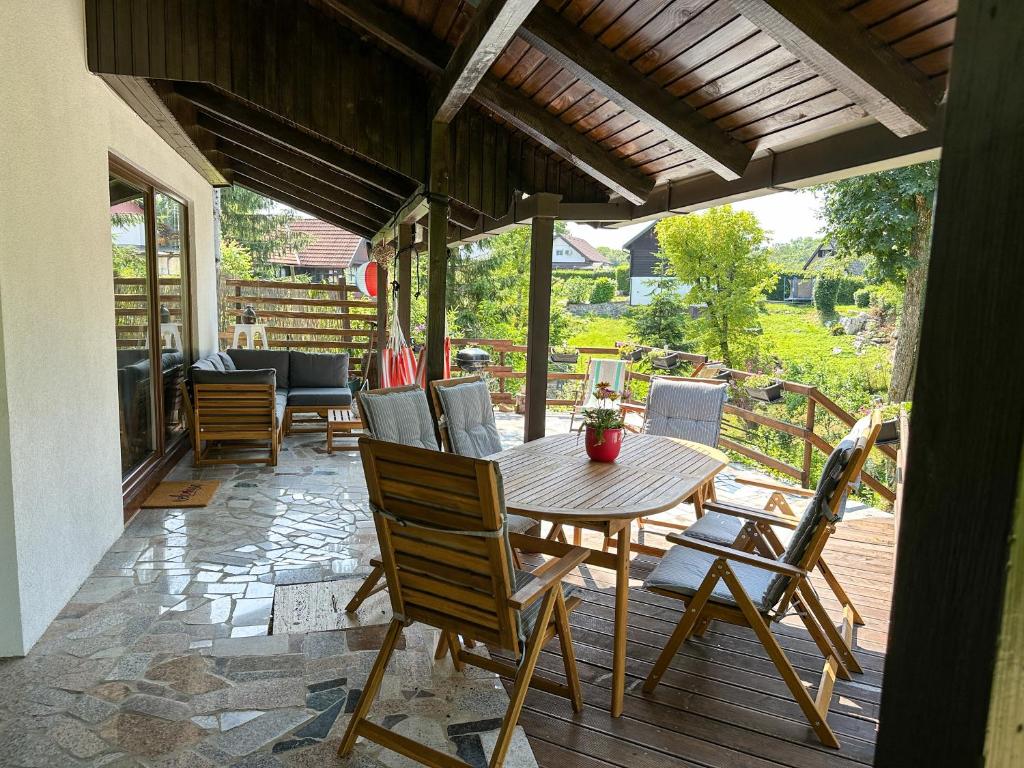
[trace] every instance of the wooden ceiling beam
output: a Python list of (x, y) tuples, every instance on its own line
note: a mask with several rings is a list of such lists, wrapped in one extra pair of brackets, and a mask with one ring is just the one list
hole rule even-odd
[(249, 107), (239, 101), (210, 89), (193, 83), (178, 83), (174, 85), (175, 92), (194, 104), (202, 110), (230, 123), (238, 124), (252, 132), (286, 146), (293, 151), (303, 154), (344, 174), (369, 185), (391, 196), (397, 204), (415, 188), (415, 184), (404, 177), (317, 138), (310, 134), (286, 124), (261, 111)]
[(472, 17), (462, 37), (448, 61), (444, 71), (434, 88), (430, 102), (433, 120), (448, 124), (470, 97), (478, 84), (515, 34), (519, 27), (536, 5), (539, 0), (484, 0)]
[[(497, 115), (547, 149), (556, 154), (632, 203), (640, 203), (653, 187), (653, 181), (627, 166), (524, 95), (491, 75), (484, 75), (471, 97), (474, 101)], [(377, 5), (356, 0), (329, 0), (327, 4), (354, 24), (403, 56), (418, 63), (435, 76), (440, 76), (451, 56), (451, 47), (437, 40), (410, 22), (400, 13), (384, 10)]]
[(728, 0), (737, 11), (772, 37), (896, 135), (902, 137), (925, 131), (934, 126), (942, 93), (924, 74), (876, 38), (835, 0)]
[(752, 157), (752, 149), (735, 140), (683, 100), (667, 92), (626, 61), (546, 5), (540, 4), (525, 22), (519, 36), (581, 82), (600, 93), (634, 117), (649, 126), (679, 149), (694, 152), (700, 164), (726, 179), (733, 180), (740, 177)]
[(396, 205), (394, 197), (362, 183), (304, 154), (292, 151), (287, 147), (265, 138), (238, 125), (226, 122), (198, 109), (194, 124), (207, 133), (266, 157), (269, 161), (279, 163), (332, 186), (341, 200), (351, 209), (372, 218), (383, 218), (393, 212)]

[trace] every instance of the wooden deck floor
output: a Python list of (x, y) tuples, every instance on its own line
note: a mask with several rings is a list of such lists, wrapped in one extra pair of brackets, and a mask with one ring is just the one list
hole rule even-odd
[[(844, 521), (827, 546), (826, 557), (868, 624), (857, 629), (855, 649), (865, 672), (849, 682), (837, 681), (828, 718), (842, 745), (839, 751), (819, 745), (769, 659), (750, 631), (715, 622), (703, 638), (686, 642), (654, 695), (645, 696), (639, 687), (679, 618), (679, 603), (642, 591), (641, 582), (654, 561), (641, 557), (633, 561), (625, 711), (619, 719), (609, 717), (613, 603), (612, 574), (596, 567), (579, 577), (584, 603), (573, 613), (573, 637), (584, 686), (585, 710), (576, 716), (566, 700), (536, 690), (529, 693), (521, 720), (541, 768), (682, 768), (689, 765), (728, 768), (805, 768), (870, 766), (873, 755), (892, 584), (893, 526), (891, 517)], [(805, 683), (816, 688), (823, 661), (803, 627), (789, 619), (773, 628)], [(555, 642), (542, 657), (540, 667), (560, 677), (561, 661)], [(837, 602), (828, 599), (825, 603), (838, 622)], [(660, 546), (659, 538), (648, 528), (647, 542)], [(832, 597), (828, 590), (818, 590), (823, 599)]]

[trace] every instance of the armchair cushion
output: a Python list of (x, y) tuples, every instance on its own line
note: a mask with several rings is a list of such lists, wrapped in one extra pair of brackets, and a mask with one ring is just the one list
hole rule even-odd
[(193, 384), (275, 384), (276, 372), (272, 369), (235, 370), (229, 371), (197, 369), (192, 371)]
[(276, 373), (276, 382), (278, 390), (287, 390), (290, 386), (290, 355), (287, 350), (239, 349), (228, 349), (227, 354), (233, 362), (237, 369), (274, 369)]
[(401, 391), (383, 392), (360, 392), (359, 406), (368, 430), (374, 438), (410, 446), (434, 450), (440, 450), (434, 430), (434, 425), (424, 391), (418, 388)]
[(495, 423), (489, 390), (483, 380), (472, 383), (441, 387), (436, 390), (441, 404), (450, 442), (454, 453), (479, 458), (500, 452), (502, 448), (500, 437)]
[(742, 530), (745, 522), (742, 518), (711, 511), (707, 512), (685, 531), (686, 535), (695, 538), (719, 544), (730, 545), (734, 542)]
[[(525, 644), (533, 632), (543, 603), (543, 599), (537, 599), (519, 612), (520, 630), (520, 641)], [(515, 582), (513, 591), (517, 592), (536, 578), (530, 572), (515, 570)], [(561, 586), (565, 600), (577, 592), (578, 588), (574, 585), (563, 581)]]
[[(689, 596), (694, 596), (716, 560), (714, 555), (677, 545), (671, 547), (645, 581), (645, 587), (665, 590)], [(774, 604), (765, 604), (764, 596), (776, 575), (772, 572), (741, 563), (731, 562), (730, 567), (757, 608), (762, 611), (768, 611)], [(725, 580), (718, 580), (709, 599), (722, 605), (737, 606), (736, 602)]]
[(287, 402), (289, 406), (349, 406), (352, 401), (352, 392), (346, 387), (296, 387), (293, 380), (293, 386), (288, 392)]
[(656, 378), (652, 381), (648, 397), (644, 431), (649, 434), (673, 437), (697, 442), (711, 446), (717, 446), (721, 427), (722, 413), (727, 394), (727, 386), (723, 384), (707, 384), (689, 381), (670, 381)]
[(346, 387), (348, 383), (349, 353), (334, 354), (312, 353), (292, 351), (289, 354), (289, 386), (308, 388)]

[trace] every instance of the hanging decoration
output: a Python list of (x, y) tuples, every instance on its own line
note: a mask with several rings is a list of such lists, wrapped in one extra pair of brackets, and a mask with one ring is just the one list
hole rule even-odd
[(374, 299), (377, 295), (377, 285), (378, 263), (371, 261), (360, 265), (356, 270), (355, 275), (356, 286), (363, 295)]
[(394, 301), (390, 334), (386, 345), (381, 352), (380, 387), (408, 386), (416, 382), (417, 368), (417, 361), (413, 351), (406, 341), (399, 321), (396, 302)]
[(377, 263), (386, 270), (390, 267), (396, 256), (395, 248), (389, 243), (385, 242), (381, 242), (372, 248), (369, 255), (369, 261)]

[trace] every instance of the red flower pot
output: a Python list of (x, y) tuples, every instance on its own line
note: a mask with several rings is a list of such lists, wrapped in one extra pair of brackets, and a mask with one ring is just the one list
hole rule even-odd
[(594, 428), (587, 425), (585, 433), (585, 444), (587, 453), (591, 460), (601, 462), (613, 462), (619, 455), (621, 448), (624, 429), (603, 429), (602, 441), (598, 442), (598, 431)]

